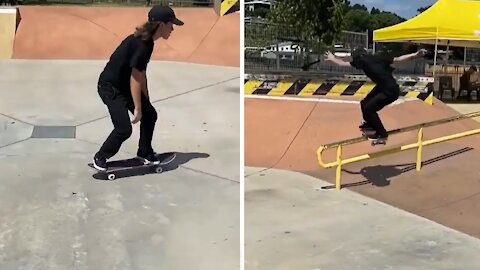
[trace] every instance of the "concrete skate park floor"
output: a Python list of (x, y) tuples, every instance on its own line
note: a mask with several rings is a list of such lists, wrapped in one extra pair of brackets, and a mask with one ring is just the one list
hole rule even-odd
[[(113, 128), (107, 109), (97, 95), (96, 82), (106, 61), (44, 61), (10, 60), (0, 63), (0, 217), (0, 269), (220, 269), (239, 269), (240, 237), (239, 196), (240, 108), (239, 69), (183, 63), (153, 61), (149, 64), (148, 81), (151, 99), (159, 115), (153, 139), (153, 148), (158, 152), (177, 151), (178, 155), (172, 169), (160, 174), (135, 175), (110, 181), (95, 178), (96, 171), (86, 166)], [(139, 124), (135, 124), (132, 135), (113, 159), (130, 158), (136, 154), (139, 134)]]
[(245, 168), (245, 175), (251, 175), (245, 179), (245, 270), (275, 269), (280, 270), (296, 269), (323, 270), (383, 270), (387, 269), (402, 270), (431, 269), (440, 270), (463, 269), (480, 269), (480, 260), (477, 255), (480, 251), (480, 240), (415, 215), (346, 189), (335, 191), (321, 189), (328, 183), (316, 178), (293, 172), (271, 169), (254, 174), (263, 168)]

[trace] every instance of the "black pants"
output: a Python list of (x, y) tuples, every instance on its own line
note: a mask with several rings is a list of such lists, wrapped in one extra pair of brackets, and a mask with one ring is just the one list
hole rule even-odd
[[(115, 155), (119, 150), (123, 142), (127, 140), (132, 135), (132, 124), (128, 112), (134, 113), (134, 104), (131, 95), (127, 94), (122, 94), (119, 90), (112, 86), (107, 84), (98, 84), (98, 93), (104, 103), (108, 108), (114, 128), (101, 147), (96, 156), (108, 159)], [(147, 97), (142, 92), (141, 96), (142, 108), (142, 117), (140, 121), (140, 134), (137, 155), (144, 157), (154, 152), (153, 151), (151, 143), (152, 141), (155, 124), (157, 120), (157, 113)]]
[(387, 132), (382, 123), (379, 117), (377, 112), (398, 99), (399, 95), (399, 89), (398, 85), (394, 85), (388, 86), (376, 85), (372, 90), (360, 103), (364, 121), (380, 135), (387, 136)]

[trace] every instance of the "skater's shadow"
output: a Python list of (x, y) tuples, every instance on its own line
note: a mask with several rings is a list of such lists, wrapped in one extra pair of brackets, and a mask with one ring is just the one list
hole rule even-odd
[(179, 167), (184, 164), (188, 163), (190, 160), (198, 158), (206, 158), (210, 157), (210, 155), (206, 153), (191, 152), (185, 153), (180, 152), (176, 152), (176, 157), (174, 161), (169, 164), (168, 163), (167, 170), (169, 171), (177, 169)]
[[(176, 156), (174, 160), (170, 163), (166, 165), (162, 165), (163, 173), (174, 170), (178, 169), (182, 165), (188, 163), (190, 160), (198, 158), (207, 158), (211, 156), (207, 153), (191, 152), (175, 152)], [(115, 173), (116, 175), (116, 179), (121, 178), (151, 174), (157, 174), (151, 167), (136, 167), (138, 168), (133, 168), (121, 171)], [(98, 172), (93, 175), (93, 178), (99, 180), (107, 180), (108, 176), (104, 173)]]
[[(393, 165), (385, 166), (384, 165), (368, 166), (363, 168), (357, 172), (351, 171), (344, 169), (341, 171), (351, 174), (358, 175), (362, 175), (365, 180), (357, 182), (345, 184), (342, 185), (342, 188), (359, 186), (366, 185), (370, 184), (379, 187), (384, 187), (390, 185), (391, 179), (394, 177), (402, 174), (416, 169), (416, 163), (408, 163), (406, 164)], [(473, 150), (473, 148), (467, 147), (433, 158), (422, 162), (422, 168), (433, 163)], [(327, 186), (322, 189), (328, 189), (335, 188), (335, 186)]]

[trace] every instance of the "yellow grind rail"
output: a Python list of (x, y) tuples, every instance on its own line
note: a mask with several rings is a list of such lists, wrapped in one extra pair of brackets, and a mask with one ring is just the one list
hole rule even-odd
[[(373, 153), (358, 156), (345, 159), (342, 159), (342, 151), (344, 146), (360, 142), (367, 140), (364, 136), (357, 138), (320, 146), (317, 150), (317, 157), (320, 167), (325, 168), (331, 168), (336, 166), (336, 177), (335, 186), (338, 191), (341, 187), (341, 174), (342, 166), (348, 164), (365, 160), (379, 157), (411, 149), (417, 148), (416, 163), (416, 170), (420, 172), (422, 160), (422, 147), (465, 137), (480, 134), (480, 129), (457, 133), (455, 134), (429, 140), (423, 141), (423, 129), (426, 127), (434, 126), (446, 123), (474, 117), (480, 116), (480, 112), (474, 112), (468, 114), (447, 118), (394, 130), (389, 132), (389, 134), (401, 133), (418, 129), (417, 142), (398, 147), (387, 149)], [(324, 151), (332, 148), (336, 148), (336, 161), (328, 163), (323, 162), (322, 154)]]

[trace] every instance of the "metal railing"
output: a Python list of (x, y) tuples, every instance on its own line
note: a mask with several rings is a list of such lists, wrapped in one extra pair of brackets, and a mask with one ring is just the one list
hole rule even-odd
[[(416, 158), (416, 170), (420, 172), (422, 161), (422, 153), (423, 147), (443, 142), (465, 137), (480, 134), (480, 129), (478, 129), (462, 132), (425, 141), (423, 140), (424, 128), (438, 125), (474, 117), (480, 116), (480, 111), (443, 119), (402, 128), (389, 132), (390, 135), (401, 133), (418, 129), (417, 142), (368, 154), (348, 158), (344, 159), (342, 155), (344, 146), (361, 142), (368, 140), (364, 137), (359, 137), (357, 138), (320, 146), (317, 150), (317, 157), (320, 167), (325, 168), (329, 168), (336, 167), (335, 189), (340, 190), (341, 188), (341, 174), (342, 166), (348, 164), (365, 160), (379, 157), (411, 149), (417, 149)], [(324, 162), (322, 157), (323, 151), (336, 148), (336, 161), (328, 163)]]

